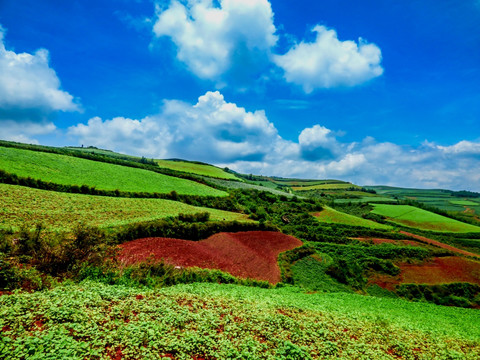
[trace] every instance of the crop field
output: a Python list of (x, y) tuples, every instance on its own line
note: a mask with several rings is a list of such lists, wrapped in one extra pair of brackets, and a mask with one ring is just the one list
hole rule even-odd
[(47, 291), (17, 293), (0, 297), (0, 358), (19, 359), (31, 358), (100, 359), (155, 359), (159, 358), (192, 359), (389, 359), (406, 358), (410, 359), (478, 359), (480, 355), (480, 329), (478, 325), (478, 310), (443, 307), (422, 303), (412, 303), (395, 299), (381, 299), (344, 293), (328, 293), (306, 294), (291, 288), (268, 289), (251, 288), (231, 285), (203, 284), (180, 285), (158, 290), (150, 290), (108, 285), (88, 281), (78, 284), (65, 284)]
[(451, 201), (449, 202), (455, 205), (468, 206), (480, 206), (480, 203), (468, 200), (456, 200), (455, 201)]
[(241, 180), (233, 174), (227, 172), (220, 168), (211, 165), (205, 164), (201, 164), (187, 161), (159, 160), (154, 161), (161, 167), (179, 171), (212, 177), (217, 178), (235, 180)]
[(368, 195), (370, 196), (363, 196), (362, 198), (354, 199), (347, 198), (343, 199), (335, 199), (334, 202), (337, 203), (347, 203), (351, 202), (352, 203), (364, 203), (385, 202), (391, 202), (393, 203), (397, 201), (396, 199), (386, 197), (378, 196), (374, 196)]
[(227, 196), (225, 192), (188, 180), (168, 176), (145, 170), (100, 162), (62, 155), (12, 148), (0, 147), (0, 169), (17, 175), (65, 185), (86, 185), (103, 190), (117, 190), (134, 192), (167, 193), (175, 190), (178, 194), (193, 195)]
[(108, 150), (89, 147), (65, 147), (66, 149), (88, 153), (104, 155), (116, 158), (136, 160), (137, 161), (141, 159), (141, 157), (118, 153), (113, 151)]
[(381, 224), (370, 220), (361, 218), (356, 216), (344, 213), (328, 207), (324, 207), (326, 208), (322, 211), (313, 215), (320, 221), (327, 223), (333, 223), (372, 228), (377, 229), (392, 229), (392, 227), (388, 225)]
[(374, 208), (372, 212), (386, 217), (391, 221), (407, 226), (427, 230), (447, 232), (480, 232), (480, 227), (475, 226), (442, 216), (422, 209), (407, 205), (373, 204)]
[(160, 219), (169, 216), (175, 216), (182, 212), (190, 214), (202, 212), (210, 212), (210, 220), (227, 220), (248, 221), (246, 215), (220, 210), (197, 207), (174, 201), (159, 199), (140, 199), (120, 198), (62, 193), (4, 184), (0, 184), (0, 228), (17, 230), (21, 224), (26, 223), (32, 226), (39, 222), (43, 223), (47, 231), (70, 231), (77, 223), (81, 222), (87, 225), (107, 228), (136, 222)]
[[(230, 189), (251, 189), (261, 191), (269, 192), (275, 194), (289, 197), (293, 197), (294, 195), (290, 193), (273, 188), (265, 186), (256, 185), (244, 182), (232, 181), (221, 179), (207, 178), (205, 179), (216, 185), (224, 187)], [(269, 183), (272, 184), (274, 183)]]
[(148, 238), (135, 240), (121, 245), (120, 259), (125, 263), (130, 264), (146, 260), (149, 256), (153, 255), (155, 259), (164, 261), (173, 265), (185, 267), (196, 267), (218, 269), (229, 273), (237, 277), (269, 281), (274, 284), (280, 282), (280, 272), (277, 262), (277, 258), (280, 252), (286, 251), (302, 245), (301, 241), (293, 237), (281, 233), (264, 231), (248, 231), (250, 232), (227, 233), (219, 233), (200, 241), (192, 241), (164, 238)]
[(296, 187), (307, 186), (321, 185), (332, 184), (349, 184), (344, 181), (338, 180), (329, 179), (323, 180), (312, 180), (290, 179), (280, 180), (276, 179), (272, 179), (272, 182), (283, 185), (292, 186), (298, 186)]
[(296, 191), (320, 190), (343, 190), (353, 188), (357, 189), (361, 189), (361, 187), (360, 186), (349, 183), (334, 183), (332, 184), (324, 184), (308, 186), (292, 186), (292, 189)]

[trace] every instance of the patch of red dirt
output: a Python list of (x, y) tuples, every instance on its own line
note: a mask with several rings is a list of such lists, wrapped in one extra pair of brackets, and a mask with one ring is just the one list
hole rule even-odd
[(426, 243), (440, 247), (451, 251), (460, 254), (468, 256), (476, 257), (480, 257), (480, 255), (470, 252), (463, 250), (457, 248), (443, 243), (438, 241), (421, 236), (413, 234), (408, 232), (402, 231), (399, 232), (402, 233)]
[(410, 240), (396, 240), (392, 239), (374, 238), (353, 238), (354, 240), (358, 240), (364, 242), (371, 242), (374, 244), (390, 243), (400, 245), (420, 246), (424, 246), (425, 245), (421, 243), (416, 241)]
[(440, 258), (435, 258), (430, 262), (421, 265), (409, 264), (399, 264), (401, 271), (401, 278), (403, 283), (411, 283), (434, 284), (457, 282), (466, 282), (478, 284), (480, 285), (480, 262), (460, 257), (438, 257)]
[(162, 260), (175, 266), (188, 267), (197, 267), (215, 269), (219, 269), (241, 278), (249, 278), (268, 281), (275, 284), (280, 281), (280, 270), (277, 263), (277, 258), (279, 253), (301, 246), (302, 242), (295, 238), (278, 232), (258, 231), (226, 233), (215, 234), (207, 239), (199, 241), (194, 241), (166, 238), (147, 238), (135, 240), (121, 245), (121, 249), (119, 257), (122, 262), (127, 265), (143, 261), (153, 255), (154, 259)]
[(370, 283), (379, 285), (381, 287), (390, 290), (394, 290), (397, 285), (405, 283), (427, 284), (431, 285), (458, 282), (465, 282), (474, 283), (480, 285), (480, 262), (464, 258), (465, 257), (450, 256), (452, 257), (437, 257), (426, 263), (416, 264), (400, 263), (396, 265), (400, 268), (400, 274), (397, 276), (392, 276), (381, 274), (375, 274), (369, 280)]

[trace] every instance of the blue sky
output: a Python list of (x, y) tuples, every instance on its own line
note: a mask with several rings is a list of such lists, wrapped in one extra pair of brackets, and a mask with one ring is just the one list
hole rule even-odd
[(2, 39), (0, 45), (0, 138), (11, 140), (60, 146), (85, 144), (148, 157), (165, 158), (177, 157), (208, 162), (249, 173), (310, 178), (338, 178), (361, 184), (381, 184), (417, 187), (480, 190), (480, 2), (476, 0), (374, 1), (299, 1), (255, 0), (182, 1), (124, 0), (69, 1), (55, 0), (0, 0), (0, 20)]

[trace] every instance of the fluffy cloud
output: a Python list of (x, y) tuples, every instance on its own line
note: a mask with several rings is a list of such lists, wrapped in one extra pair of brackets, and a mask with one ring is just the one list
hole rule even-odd
[(310, 93), (317, 88), (329, 88), (341, 86), (354, 86), (379, 76), (384, 72), (380, 64), (382, 58), (380, 49), (374, 44), (369, 44), (360, 38), (358, 44), (353, 41), (339, 41), (335, 30), (318, 25), (312, 29), (317, 34), (314, 42), (302, 42), (292, 47), (285, 55), (274, 55), (274, 62), (284, 70), (286, 81), (302, 86), (305, 92)]
[(381, 184), (395, 186), (463, 189), (480, 191), (480, 178), (479, 163), (480, 143), (465, 141), (449, 146), (443, 146), (426, 142), (417, 147), (403, 146), (387, 142), (378, 142), (371, 138), (367, 138), (360, 142), (348, 143), (340, 141), (332, 130), (318, 124), (303, 130), (296, 141), (290, 141), (281, 137), (273, 124), (262, 110), (248, 111), (236, 104), (227, 102), (221, 93), (217, 91), (200, 96), (194, 105), (172, 99), (165, 101), (161, 113), (138, 120), (120, 117), (109, 120), (103, 120), (97, 117), (89, 120), (87, 124), (80, 124), (69, 128), (68, 134), (77, 140), (79, 144), (91, 145), (137, 155), (158, 158), (179, 158), (204, 161), (246, 173), (320, 179), (337, 178), (362, 185)]
[(61, 89), (59, 80), (54, 70), (50, 68), (48, 50), (40, 49), (33, 54), (19, 53), (6, 49), (3, 38), (5, 33), (4, 29), (0, 26), (0, 126), (1, 130), (0, 135), (2, 139), (22, 142), (37, 143), (35, 136), (44, 135), (54, 132), (57, 127), (48, 119), (52, 113), (58, 111), (78, 111), (79, 107), (74, 101), (73, 96)]
[(49, 65), (49, 55), (47, 50), (43, 49), (37, 50), (34, 54), (22, 53), (17, 53), (7, 50), (3, 41), (4, 31), (0, 26), (0, 75), (0, 109), (12, 110), (39, 109), (45, 112), (56, 111), (74, 111), (78, 110), (78, 106), (74, 101), (72, 95), (60, 89), (60, 82), (55, 72)]
[(213, 0), (191, 0), (185, 3), (173, 0), (165, 10), (157, 4), (157, 18), (152, 31), (157, 37), (168, 36), (175, 44), (177, 48), (177, 58), (184, 63), (194, 74), (203, 79), (219, 81), (222, 75), (228, 72), (239, 77), (247, 74), (255, 74), (265, 65), (271, 48), (276, 44), (277, 38), (273, 21), (273, 14), (269, 0), (220, 0), (218, 7)]
[(121, 151), (152, 157), (177, 157), (218, 163), (239, 160), (261, 161), (266, 154), (275, 150), (282, 141), (273, 124), (268, 121), (264, 111), (249, 112), (233, 103), (226, 102), (222, 94), (217, 91), (207, 93), (199, 98), (197, 103), (193, 105), (174, 100), (165, 101), (162, 112), (158, 115), (147, 117), (141, 120), (127, 119), (121, 117), (103, 121), (99, 117), (90, 119), (86, 125), (80, 124), (69, 128), (69, 135), (77, 137), (81, 143), (110, 148)]

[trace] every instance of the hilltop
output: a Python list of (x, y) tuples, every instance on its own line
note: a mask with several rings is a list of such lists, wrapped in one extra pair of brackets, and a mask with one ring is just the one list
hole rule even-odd
[(324, 358), (479, 358), (480, 338), (476, 325), (480, 306), (480, 194), (445, 190), (428, 190), (359, 185), (336, 179), (295, 179), (245, 174), (208, 164), (180, 159), (148, 159), (90, 147), (60, 148), (0, 141), (0, 271), (1, 335), (0, 358), (44, 357), (51, 352), (70, 358), (165, 358), (186, 359), (260, 358), (293, 359)]

